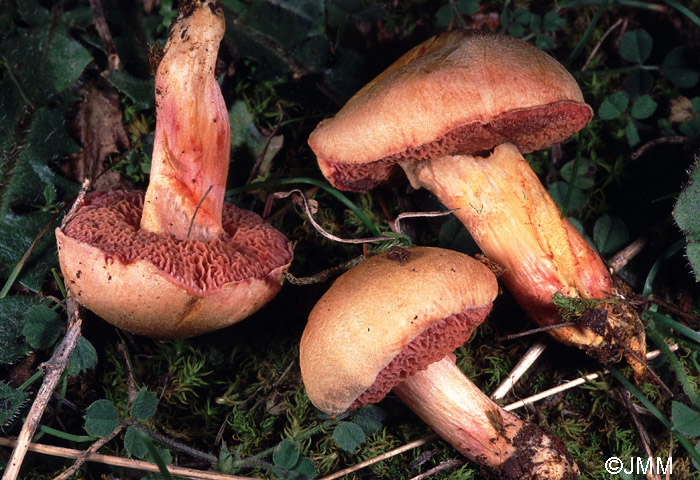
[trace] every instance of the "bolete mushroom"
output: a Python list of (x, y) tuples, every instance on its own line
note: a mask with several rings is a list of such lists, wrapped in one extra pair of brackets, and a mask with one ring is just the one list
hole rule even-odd
[(413, 48), (353, 96), (333, 118), (322, 121), (308, 138), (317, 159), (322, 172), (336, 188), (362, 192), (386, 180), (399, 164), (414, 187), (428, 189), (463, 222), (483, 252), (507, 270), (501, 278), (509, 291), (535, 322), (544, 327), (563, 323), (551, 299), (556, 291), (568, 297), (606, 300), (598, 307), (607, 314), (607, 321), (552, 329), (549, 333), (561, 342), (582, 348), (606, 362), (623, 351), (637, 374), (642, 374), (645, 343), (643, 327), (637, 313), (624, 300), (606, 301), (623, 292), (594, 250), (563, 216), (521, 154), (543, 149), (564, 140), (584, 126), (593, 115), (573, 77), (556, 60), (530, 44), (509, 36), (484, 32), (455, 30), (436, 36)]
[(230, 151), (230, 130), (226, 105), (214, 75), (218, 49), (225, 27), (221, 5), (215, 0), (181, 2), (177, 18), (173, 24), (156, 77), (157, 119), (150, 180), (147, 192), (119, 191), (89, 195), (74, 216), (56, 233), (61, 268), (67, 284), (79, 301), (109, 322), (125, 330), (153, 337), (174, 338), (198, 335), (232, 324), (250, 315), (270, 300), (281, 288), (279, 278), (292, 261), (291, 245), (285, 237), (255, 214), (223, 202)]
[(326, 413), (333, 414), (380, 400), (391, 390), (420, 417), (463, 455), (495, 471), (501, 478), (553, 480), (577, 478), (578, 469), (562, 442), (547, 430), (524, 421), (502, 409), (487, 397), (459, 370), (450, 354), (466, 340), (487, 315), (498, 292), (497, 280), (487, 267), (468, 256), (457, 252), (429, 247), (406, 249), (407, 255), (392, 259), (391, 253), (373, 256), (340, 276), (312, 309), (300, 343), (300, 366), (306, 391), (313, 404)]

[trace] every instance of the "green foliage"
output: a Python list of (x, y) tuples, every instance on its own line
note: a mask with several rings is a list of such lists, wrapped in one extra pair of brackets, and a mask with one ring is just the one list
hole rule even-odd
[(85, 417), (84, 429), (91, 435), (97, 437), (106, 437), (114, 431), (119, 424), (119, 413), (113, 403), (108, 400), (103, 399), (94, 401), (87, 409)]
[(351, 453), (358, 449), (365, 441), (366, 436), (361, 426), (351, 422), (344, 421), (339, 423), (333, 432), (333, 437), (337, 445), (344, 450)]
[(653, 41), (651, 35), (645, 30), (639, 29), (625, 32), (621, 38), (619, 50), (620, 55), (626, 60), (633, 63), (642, 64), (648, 59), (652, 51)]
[(69, 361), (66, 371), (69, 376), (74, 376), (91, 369), (95, 368), (98, 360), (97, 352), (94, 346), (86, 338), (81, 336), (78, 340), (76, 346), (71, 355)]
[(0, 382), (0, 428), (7, 426), (10, 423), (17, 418), (17, 413), (28, 397), (28, 394), (18, 389), (13, 388), (4, 383)]
[(143, 440), (143, 435), (138, 426), (131, 426), (128, 427), (124, 436), (124, 446), (129, 456), (144, 459), (148, 453), (148, 449)]
[(60, 329), (62, 322), (62, 318), (56, 312), (45, 305), (44, 304), (31, 306), (24, 315), (24, 324), (23, 333), (27, 342), (32, 348), (39, 349), (45, 349), (53, 345), (60, 335)]
[(684, 232), (686, 240), (686, 255), (695, 274), (696, 281), (700, 281), (700, 215), (697, 214), (700, 212), (700, 168), (696, 165), (690, 175), (690, 179), (683, 191), (679, 196), (673, 211), (673, 216), (679, 228)]
[(608, 215), (604, 215), (596, 220), (593, 230), (593, 238), (597, 249), (603, 255), (612, 253), (617, 251), (626, 245), (629, 239), (629, 235), (628, 230), (623, 220), (618, 217), (612, 217)]
[(157, 396), (154, 392), (150, 392), (144, 387), (142, 387), (133, 402), (131, 409), (131, 415), (134, 420), (141, 421), (149, 420), (151, 418), (155, 415), (157, 408), (158, 400)]

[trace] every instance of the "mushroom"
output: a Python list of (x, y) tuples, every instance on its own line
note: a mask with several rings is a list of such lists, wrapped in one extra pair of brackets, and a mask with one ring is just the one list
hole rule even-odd
[(575, 81), (561, 64), (534, 46), (509, 36), (484, 32), (455, 30), (436, 36), (413, 48), (353, 96), (333, 118), (322, 121), (308, 138), (322, 172), (336, 188), (362, 192), (386, 180), (400, 164), (414, 188), (427, 188), (462, 221), (484, 253), (507, 270), (502, 277), (504, 284), (530, 317), (541, 326), (553, 326), (561, 323), (559, 312), (550, 299), (557, 292), (569, 297), (603, 300), (598, 308), (607, 314), (607, 322), (591, 322), (548, 330), (559, 341), (582, 348), (605, 361), (624, 353), (638, 375), (645, 372), (640, 360), (645, 354), (644, 330), (638, 315), (624, 300), (607, 301), (627, 291), (611, 277), (600, 257), (560, 212), (522, 155), (562, 141), (586, 125), (593, 114)]
[(218, 49), (225, 27), (221, 5), (215, 0), (182, 1), (156, 75), (157, 120), (150, 180), (147, 192), (119, 191), (92, 194), (56, 233), (61, 268), (67, 285), (81, 303), (112, 324), (125, 330), (153, 337), (176, 338), (197, 335), (227, 326), (249, 316), (274, 297), (281, 287), (279, 280), (292, 261), (291, 245), (285, 237), (255, 214), (225, 203), (223, 199), (229, 160), (230, 130), (226, 105), (214, 75)]
[(562, 442), (547, 430), (524, 421), (502, 409), (481, 392), (457, 367), (450, 353), (466, 340), (487, 315), (498, 292), (497, 280), (487, 267), (468, 256), (457, 252), (432, 247), (414, 247), (398, 259), (389, 254), (373, 256), (340, 276), (312, 309), (300, 343), (300, 367), (307, 394), (314, 405), (328, 414), (334, 414), (380, 400), (391, 390), (421, 418), (463, 455), (495, 471), (502, 479), (575, 479), (579, 470)]

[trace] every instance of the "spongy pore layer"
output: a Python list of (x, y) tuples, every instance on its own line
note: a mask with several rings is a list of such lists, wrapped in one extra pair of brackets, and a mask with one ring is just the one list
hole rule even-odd
[(562, 101), (554, 104), (506, 112), (488, 123), (473, 122), (453, 129), (431, 142), (423, 145), (413, 147), (370, 163), (362, 164), (331, 162), (321, 159), (333, 184), (339, 189), (362, 192), (373, 188), (387, 179), (393, 171), (397, 162), (404, 161), (427, 161), (447, 155), (466, 154), (475, 154), (489, 150), (499, 144), (507, 142), (513, 143), (523, 154), (547, 148), (553, 144), (566, 140), (571, 134), (586, 125), (591, 116), (591, 109), (586, 105), (568, 101)]
[(126, 264), (141, 260), (151, 263), (175, 284), (180, 285), (192, 295), (203, 296), (218, 290), (225, 284), (250, 279), (264, 279), (282, 266), (290, 263), (292, 254), (288, 239), (253, 212), (246, 211), (229, 204), (224, 204), (222, 220), (224, 235), (210, 242), (186, 239), (182, 240), (170, 235), (159, 235), (139, 229), (145, 193), (137, 191), (117, 191), (104, 194), (98, 193), (86, 198), (85, 203), (63, 229), (66, 236), (100, 249), (108, 257)]
[(351, 405), (351, 409), (380, 401), (396, 385), (416, 372), (425, 369), (428, 365), (441, 359), (468, 340), (474, 330), (484, 319), (491, 309), (491, 304), (482, 307), (472, 308), (460, 313), (448, 316), (436, 322), (405, 346), (397, 356), (384, 368), (379, 372), (373, 385), (355, 400)]

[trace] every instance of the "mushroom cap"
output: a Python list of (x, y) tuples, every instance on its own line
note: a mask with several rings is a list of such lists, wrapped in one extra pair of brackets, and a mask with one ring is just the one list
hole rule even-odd
[(446, 154), (471, 153), (488, 150), (499, 143), (513, 142), (524, 154), (564, 140), (584, 126), (593, 116), (575, 80), (559, 62), (527, 42), (505, 35), (479, 31), (453, 30), (431, 38), (409, 51), (352, 97), (334, 117), (322, 121), (309, 137), (308, 143), (316, 155), (322, 172), (337, 188), (364, 192), (389, 177), (396, 161), (435, 158)]
[(223, 219), (224, 237), (208, 242), (197, 240), (180, 240), (171, 235), (159, 235), (139, 229), (144, 193), (135, 191), (117, 191), (104, 194), (92, 194), (63, 228), (56, 231), (60, 265), (67, 285), (82, 304), (113, 325), (131, 332), (157, 338), (182, 338), (198, 335), (230, 325), (252, 314), (274, 297), (281, 287), (280, 276), (290, 265), (292, 258), (290, 242), (279, 232), (254, 213), (224, 203)]
[[(498, 291), (497, 280), (488, 268), (467, 255), (439, 248), (414, 247), (405, 262), (393, 260), (390, 253), (373, 256), (340, 276), (317, 303), (311, 312), (300, 343), (300, 367), (308, 396), (314, 405), (327, 413), (336, 414), (346, 410), (387, 372), (389, 364), (408, 348), (420, 357), (401, 367), (417, 370), (444, 357), (463, 342), (487, 314)], [(446, 318), (461, 315), (466, 322), (460, 335), (440, 328)], [(383, 385), (382, 397), (395, 385)], [(429, 352), (416, 351), (427, 345)], [(405, 371), (404, 378), (414, 372)], [(403, 379), (395, 377), (393, 381), (397, 383)]]

